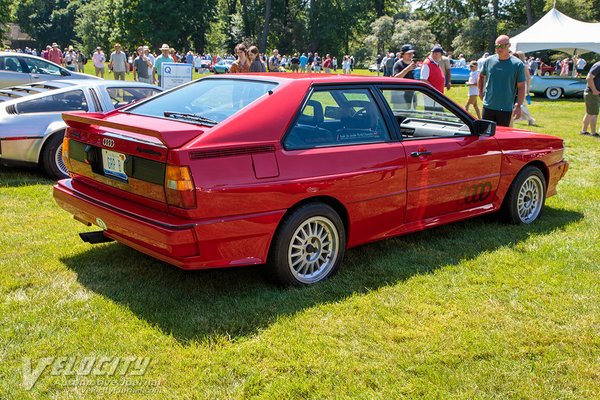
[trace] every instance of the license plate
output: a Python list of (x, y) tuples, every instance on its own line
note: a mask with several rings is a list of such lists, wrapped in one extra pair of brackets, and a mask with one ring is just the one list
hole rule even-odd
[(116, 152), (104, 149), (102, 149), (103, 169), (105, 175), (115, 177), (127, 181), (128, 177), (125, 172), (125, 165), (126, 155), (121, 153)]

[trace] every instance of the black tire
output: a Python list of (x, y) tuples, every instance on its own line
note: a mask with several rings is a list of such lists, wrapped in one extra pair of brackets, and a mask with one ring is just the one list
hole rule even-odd
[[(309, 203), (300, 207), (284, 217), (275, 234), (270, 251), (266, 270), (268, 278), (284, 286), (306, 286), (314, 284), (328, 278), (336, 272), (341, 264), (344, 256), (346, 244), (346, 237), (344, 225), (340, 217), (334, 209), (327, 205), (320, 203)], [(308, 232), (313, 232), (312, 237)]]
[(64, 132), (58, 132), (53, 134), (46, 142), (43, 147), (40, 157), (40, 163), (45, 173), (52, 179), (57, 180), (64, 179), (69, 177), (66, 167), (62, 158), (62, 145), (64, 136)]
[(503, 208), (504, 217), (508, 222), (516, 225), (525, 224), (530, 224), (537, 220), (541, 214), (543, 210), (546, 197), (546, 181), (544, 176), (540, 169), (534, 166), (529, 166), (520, 171), (514, 180), (504, 201)]

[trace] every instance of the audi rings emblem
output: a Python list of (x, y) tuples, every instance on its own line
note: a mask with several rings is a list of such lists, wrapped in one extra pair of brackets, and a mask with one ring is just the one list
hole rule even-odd
[(109, 148), (113, 148), (115, 144), (115, 142), (113, 139), (107, 138), (103, 138), (102, 141), (102, 145)]

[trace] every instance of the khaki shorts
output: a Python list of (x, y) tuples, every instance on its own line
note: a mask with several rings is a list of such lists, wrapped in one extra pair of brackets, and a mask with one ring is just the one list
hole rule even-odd
[(599, 114), (600, 108), (600, 95), (595, 95), (590, 92), (592, 91), (586, 90), (584, 93), (584, 100), (586, 108), (586, 113), (589, 115), (597, 116)]

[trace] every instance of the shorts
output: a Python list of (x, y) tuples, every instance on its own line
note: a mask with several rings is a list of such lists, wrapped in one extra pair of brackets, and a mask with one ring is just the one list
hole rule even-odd
[(577, 72), (581, 74), (584, 70), (585, 69), (581, 68), (583, 69), (577, 68)]
[(316, 72), (320, 72), (321, 70), (321, 66), (317, 65), (314, 66), (314, 71)]
[(99, 67), (95, 66), (96, 75), (97, 74), (101, 72), (104, 73), (105, 67), (104, 69), (104, 65), (103, 67)]
[(153, 84), (153, 79), (150, 77), (146, 78), (140, 77), (138, 75), (138, 81), (144, 83)]
[(297, 64), (291, 64), (291, 71), (293, 72), (297, 72), (299, 69), (299, 65)]
[(600, 110), (600, 95), (594, 95), (591, 91), (587, 90), (584, 93), (584, 100), (586, 108), (586, 112), (588, 115), (597, 116)]
[(114, 79), (117, 80), (125, 80), (125, 71), (120, 72), (114, 71), (113, 70), (114, 75)]
[(482, 119), (496, 122), (500, 126), (510, 126), (512, 118), (512, 111), (500, 111), (487, 108), (483, 107)]

